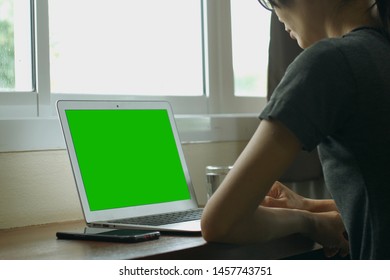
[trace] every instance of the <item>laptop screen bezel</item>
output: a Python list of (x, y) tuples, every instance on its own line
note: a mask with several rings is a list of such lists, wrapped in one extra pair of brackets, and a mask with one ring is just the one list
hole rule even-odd
[[(173, 111), (169, 103), (165, 101), (100, 101), (95, 100), (91, 101), (87, 100), (59, 100), (57, 103), (57, 109), (65, 140), (75, 181), (84, 216), (87, 223), (91, 223), (101, 221), (109, 221), (117, 219), (121, 219), (135, 217), (193, 209), (198, 207), (196, 197), (188, 169), (175, 122)], [(165, 110), (168, 114), (178, 153), (190, 196), (190, 199), (177, 201), (138, 206), (126, 207), (112, 209), (91, 211), (89, 205), (76, 154), (72, 138), (68, 121), (66, 115), (66, 110), (146, 110)]]

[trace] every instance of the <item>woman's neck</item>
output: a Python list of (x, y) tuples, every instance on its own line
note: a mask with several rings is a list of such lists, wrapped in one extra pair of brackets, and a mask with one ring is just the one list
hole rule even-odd
[(355, 29), (360, 27), (365, 26), (376, 28), (381, 28), (381, 21), (380, 21), (376, 5), (374, 5), (368, 1), (349, 1), (348, 4), (343, 5), (339, 10), (330, 20), (327, 26), (327, 33), (329, 37), (339, 37), (348, 33)]

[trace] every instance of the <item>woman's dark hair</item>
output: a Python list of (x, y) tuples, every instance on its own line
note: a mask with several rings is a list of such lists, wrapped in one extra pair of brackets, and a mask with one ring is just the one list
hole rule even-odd
[(388, 0), (376, 0), (375, 4), (376, 4), (383, 27), (384, 31), (385, 31), (388, 38), (390, 38), (390, 1)]

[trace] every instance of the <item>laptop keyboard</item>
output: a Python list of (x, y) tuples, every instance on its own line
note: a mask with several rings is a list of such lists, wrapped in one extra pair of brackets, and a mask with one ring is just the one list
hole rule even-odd
[(123, 219), (114, 221), (115, 223), (126, 224), (137, 224), (142, 225), (157, 226), (166, 224), (170, 224), (188, 221), (197, 220), (201, 218), (202, 213), (203, 209), (199, 208), (200, 209), (195, 209), (178, 212), (161, 214), (155, 215)]

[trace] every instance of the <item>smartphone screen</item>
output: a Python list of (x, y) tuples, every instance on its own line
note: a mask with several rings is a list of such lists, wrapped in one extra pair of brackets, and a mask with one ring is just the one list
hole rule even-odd
[(106, 229), (90, 228), (86, 228), (82, 231), (78, 232), (57, 232), (56, 236), (58, 239), (79, 240), (103, 241), (110, 242), (115, 242), (132, 243), (145, 241), (158, 239), (160, 236), (160, 232), (156, 231), (146, 230), (117, 229)]

